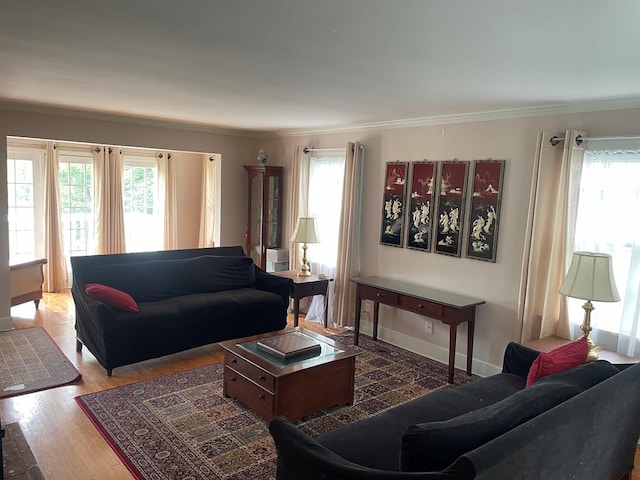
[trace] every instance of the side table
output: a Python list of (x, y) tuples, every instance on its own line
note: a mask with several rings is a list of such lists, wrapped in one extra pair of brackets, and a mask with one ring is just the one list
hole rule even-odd
[[(523, 345), (541, 352), (548, 352), (556, 348), (571, 342), (573, 340), (570, 340), (556, 336), (550, 336), (523, 343)], [(615, 364), (640, 363), (640, 358), (633, 358), (600, 348), (595, 348), (599, 359), (603, 359)]]
[(294, 326), (298, 327), (299, 305), (300, 299), (311, 296), (320, 295), (324, 295), (324, 327), (327, 328), (328, 318), (328, 299), (327, 292), (329, 283), (334, 278), (312, 274), (306, 277), (298, 276), (298, 270), (286, 270), (288, 271), (271, 272), (271, 274), (291, 279), (292, 281), (292, 289), (289, 296), (293, 299), (293, 304)]

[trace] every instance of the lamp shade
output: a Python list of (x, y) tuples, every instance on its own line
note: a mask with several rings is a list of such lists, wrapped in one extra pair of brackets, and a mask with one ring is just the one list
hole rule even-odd
[(607, 254), (587, 252), (574, 252), (569, 270), (559, 290), (560, 294), (570, 297), (594, 301), (610, 302), (619, 301), (620, 299), (615, 282), (612, 269), (611, 256)]
[(299, 217), (296, 226), (295, 230), (290, 240), (295, 243), (318, 243), (318, 240), (315, 227), (315, 217)]

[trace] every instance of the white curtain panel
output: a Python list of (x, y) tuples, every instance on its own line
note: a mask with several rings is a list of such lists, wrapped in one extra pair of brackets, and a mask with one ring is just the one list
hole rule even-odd
[(164, 220), (163, 223), (163, 248), (167, 250), (177, 248), (177, 212), (176, 189), (176, 182), (175, 161), (170, 152), (157, 152), (156, 157), (158, 169), (159, 205), (161, 210), (160, 214)]
[[(564, 338), (571, 338), (566, 298), (558, 293), (571, 259), (574, 246), (574, 231), (575, 219), (577, 214), (578, 190), (584, 147), (576, 144), (575, 139), (578, 135), (586, 136), (585, 132), (573, 130), (558, 134), (539, 133), (534, 167), (521, 280), (521, 288), (518, 309), (518, 323), (521, 343), (555, 334)], [(549, 140), (553, 135), (566, 139), (553, 147)]]
[(95, 210), (96, 214), (95, 237), (95, 254), (126, 253), (122, 183), (123, 162), (120, 149), (98, 146), (93, 151)]
[[(292, 204), (290, 209), (289, 222), (289, 232), (294, 233), (298, 217), (308, 217), (309, 168), (311, 154), (304, 152), (305, 146), (297, 146), (294, 150), (294, 157), (292, 163), (291, 200)], [(289, 242), (289, 260), (291, 269), (299, 269), (301, 264), (301, 247), (298, 243)]]
[(351, 282), (351, 278), (358, 276), (360, 272), (360, 257), (359, 253), (362, 179), (362, 170), (364, 147), (359, 143), (348, 142), (346, 150), (345, 173), (342, 204), (342, 213), (340, 221), (340, 226), (337, 267), (334, 285), (335, 297), (333, 304), (333, 317), (334, 323), (340, 326), (350, 326), (355, 325), (355, 285)]
[(43, 290), (49, 292), (60, 292), (68, 286), (68, 275), (66, 258), (64, 254), (62, 224), (60, 212), (59, 191), (59, 174), (57, 148), (54, 142), (47, 142), (45, 157), (44, 192), (44, 219), (45, 225), (44, 232), (45, 236), (44, 247), (44, 253), (48, 263), (43, 267), (44, 279)]
[(202, 154), (202, 173), (200, 219), (199, 239), (198, 246), (202, 248), (214, 246), (215, 205), (216, 164), (219, 160), (215, 155), (209, 154)]

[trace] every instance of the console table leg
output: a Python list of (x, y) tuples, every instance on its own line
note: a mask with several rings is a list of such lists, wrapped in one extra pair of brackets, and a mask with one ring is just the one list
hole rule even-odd
[(377, 340), (378, 327), (379, 313), (379, 303), (374, 301), (373, 314), (373, 340)]
[(455, 359), (456, 350), (457, 330), (457, 325), (454, 321), (450, 325), (449, 363), (448, 366), (448, 383), (452, 384), (454, 379)]
[(472, 372), (473, 350), (474, 339), (474, 335), (475, 317), (474, 319), (475, 308), (471, 313), (471, 317), (468, 322), (468, 333), (467, 356), (467, 375), (471, 376)]
[(361, 310), (361, 303), (362, 301), (360, 295), (360, 285), (357, 285), (356, 292), (356, 297), (355, 320), (354, 343), (357, 346), (359, 342), (359, 338)]

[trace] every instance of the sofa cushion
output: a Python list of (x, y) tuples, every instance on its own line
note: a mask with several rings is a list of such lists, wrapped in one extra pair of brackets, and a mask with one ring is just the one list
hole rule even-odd
[(534, 385), (543, 384), (547, 382), (560, 382), (570, 384), (582, 390), (583, 391), (603, 381), (616, 374), (620, 371), (617, 367), (605, 360), (599, 360), (597, 361), (591, 361), (565, 371), (547, 376), (537, 381)]
[(252, 258), (245, 256), (212, 256), (208, 255), (192, 258), (164, 260), (152, 260), (143, 262), (97, 266), (86, 274), (86, 283), (100, 283), (127, 292), (138, 302), (151, 302), (184, 295), (215, 292), (243, 288), (253, 288), (255, 283), (255, 271)]
[(93, 283), (85, 285), (85, 293), (91, 298), (102, 302), (108, 305), (116, 311), (127, 312), (138, 312), (139, 310), (138, 306), (134, 299), (128, 294), (117, 289), (100, 284)]
[[(476, 410), (501, 400), (524, 388), (525, 381), (522, 377), (506, 373), (502, 373), (451, 388), (441, 389), (390, 409), (377, 415), (352, 423), (319, 436), (317, 440), (321, 444), (347, 460), (360, 465), (383, 470), (398, 471), (401, 445), (400, 438), (411, 424), (449, 419), (464, 413)], [(370, 455), (373, 450), (376, 454)]]
[(604, 360), (581, 365), (570, 370), (546, 377), (529, 388), (521, 390), (501, 401), (478, 410), (444, 421), (419, 424), (410, 426), (402, 437), (402, 444), (400, 458), (400, 468), (404, 471), (438, 471), (447, 467), (460, 456), (486, 443), (578, 394), (616, 374), (620, 370)]
[(583, 336), (577, 340), (561, 346), (547, 353), (541, 353), (532, 364), (527, 377), (526, 386), (529, 387), (540, 378), (567, 370), (584, 363), (587, 361), (588, 349), (587, 339)]

